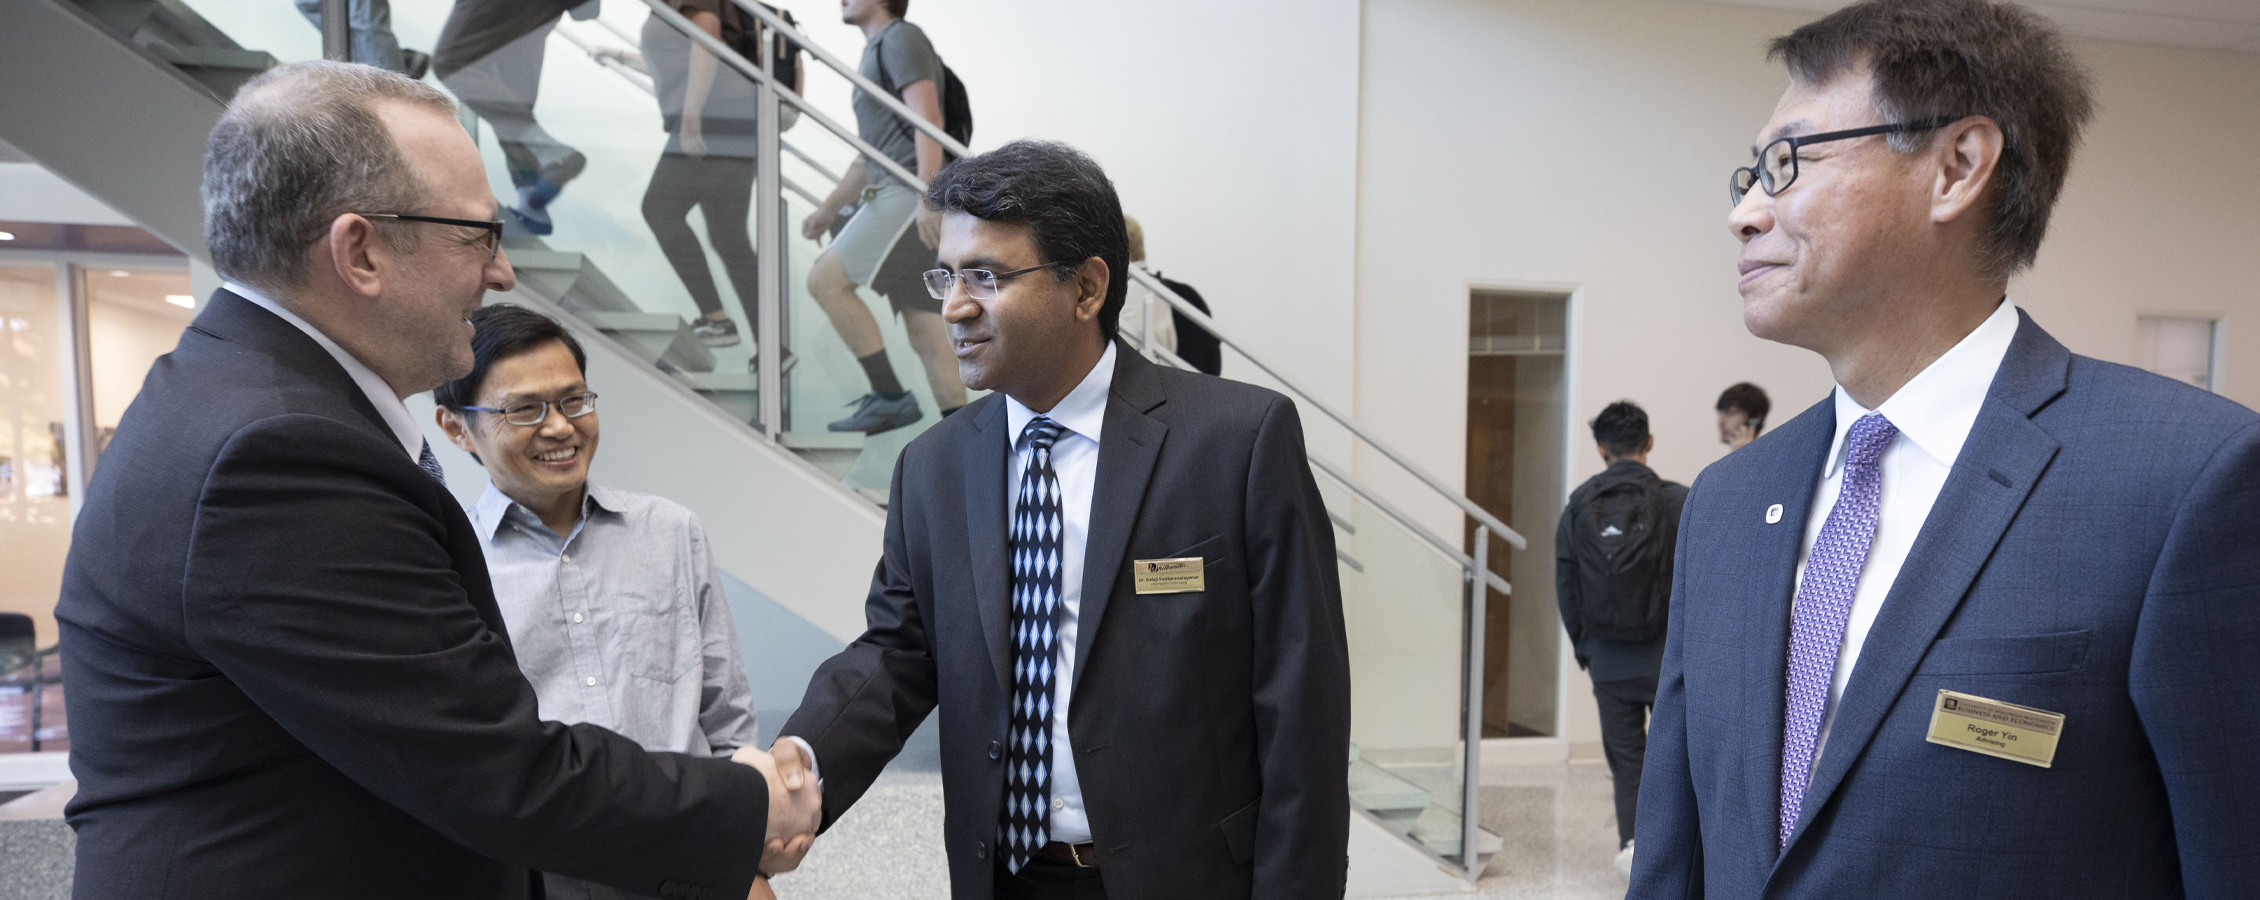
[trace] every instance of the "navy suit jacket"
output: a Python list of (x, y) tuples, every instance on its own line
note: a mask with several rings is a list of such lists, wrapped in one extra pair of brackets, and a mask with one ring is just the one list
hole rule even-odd
[[(1641, 794), (1631, 898), (1983, 897), (1988, 898), (2236, 898), (2260, 892), (2260, 416), (2232, 402), (2141, 371), (2074, 355), (2025, 316), (1967, 440), (1861, 650), (1787, 848), (1776, 849), (1791, 596), (1804, 525), (1834, 433), (1833, 403), (1826, 400), (1702, 473), (1685, 507), (1670, 625)], [(1925, 742), (1937, 690), (1955, 690), (2066, 715), (2052, 769)], [(1764, 511), (1779, 502), (1785, 513), (1770, 525)]]

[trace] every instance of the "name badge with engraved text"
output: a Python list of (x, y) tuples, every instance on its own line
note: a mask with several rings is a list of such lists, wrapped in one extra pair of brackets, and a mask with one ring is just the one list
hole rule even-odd
[(1134, 583), (1136, 593), (1142, 595), (1205, 591), (1204, 560), (1200, 557), (1140, 560), (1134, 561)]
[(2062, 714), (2002, 702), (1948, 690), (1939, 690), (1927, 738), (1928, 742), (2046, 768), (2051, 766), (2065, 718)]

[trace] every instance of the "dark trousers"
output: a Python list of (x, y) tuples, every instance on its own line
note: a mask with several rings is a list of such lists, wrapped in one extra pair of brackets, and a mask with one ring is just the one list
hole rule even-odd
[(661, 155), (642, 201), (642, 215), (667, 258), (703, 315), (723, 310), (703, 245), (687, 220), (692, 208), (698, 208), (704, 216), (707, 234), (723, 263), (745, 313), (749, 334), (757, 321), (757, 258), (751, 236), (749, 218), (757, 161), (748, 157), (710, 155), (698, 158), (670, 151)]
[(1633, 838), (1638, 797), (1647, 739), (1647, 718), (1654, 703), (1659, 676), (1652, 675), (1641, 678), (1594, 682), (1605, 757), (1612, 775), (1617, 823), (1621, 846)]
[(1000, 857), (994, 866), (995, 900), (1105, 900), (1106, 894), (1100, 870), (1040, 859), (1031, 859), (1016, 876), (1009, 872)]

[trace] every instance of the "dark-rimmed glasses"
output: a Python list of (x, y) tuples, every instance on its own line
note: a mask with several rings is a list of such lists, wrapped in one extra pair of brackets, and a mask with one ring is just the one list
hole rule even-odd
[(947, 301), (957, 283), (963, 282), (969, 297), (978, 300), (995, 299), (1002, 281), (1027, 273), (1068, 264), (1061, 262), (1053, 262), (1004, 273), (996, 273), (986, 269), (973, 268), (952, 272), (946, 269), (931, 269), (922, 274), (931, 298)]
[(584, 416), (594, 411), (598, 395), (594, 392), (584, 391), (554, 401), (526, 400), (500, 408), (467, 405), (454, 408), (464, 411), (474, 411), (496, 414), (509, 424), (523, 427), (539, 425), (547, 421), (549, 408), (554, 405), (560, 414), (569, 419)]
[(483, 229), (489, 233), (483, 238), (490, 261), (498, 255), (505, 223), (500, 220), (474, 220), (391, 213), (359, 213), (365, 219), (392, 219), (397, 221), (431, 223)]
[(1730, 176), (1730, 197), (1732, 205), (1739, 206), (1752, 187), (1762, 187), (1769, 196), (1778, 196), (1794, 182), (1799, 172), (1798, 149), (1809, 145), (1868, 136), (1932, 130), (1958, 121), (1966, 116), (1939, 116), (1920, 120), (1808, 135), (1796, 135), (1779, 138), (1752, 152), (1757, 165), (1736, 168)]

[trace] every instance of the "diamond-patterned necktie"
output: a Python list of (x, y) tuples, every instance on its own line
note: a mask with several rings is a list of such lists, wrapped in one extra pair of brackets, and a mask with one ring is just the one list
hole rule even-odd
[(425, 440), (422, 445), (419, 456), (418, 465), (444, 487), (446, 483), (444, 470), (430, 446), (429, 441)]
[(1045, 416), (1030, 420), (1022, 431), (1031, 452), (1019, 483), (1009, 543), (1012, 561), (1012, 603), (1009, 624), (1013, 650), (1013, 685), (1008, 736), (1006, 788), (999, 829), (1009, 872), (1018, 873), (1033, 852), (1047, 843), (1051, 772), (1051, 715), (1054, 692), (1058, 610), (1061, 602), (1062, 507), (1058, 479), (1052, 463), (1052, 447), (1065, 429)]
[(1880, 456), (1899, 431), (1883, 415), (1871, 413), (1854, 422), (1847, 436), (1847, 452), (1839, 494), (1809, 554), (1793, 608), (1788, 667), (1779, 818), (1779, 844), (1784, 848), (1798, 819), (1810, 775), (1851, 608), (1880, 516), (1881, 486)]

